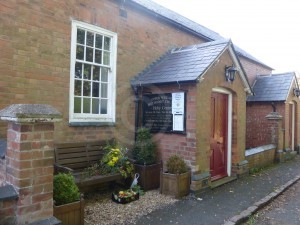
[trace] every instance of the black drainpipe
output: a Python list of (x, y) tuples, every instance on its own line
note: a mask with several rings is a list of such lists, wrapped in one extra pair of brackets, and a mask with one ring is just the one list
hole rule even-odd
[(137, 138), (137, 132), (139, 125), (139, 101), (140, 101), (139, 97), (139, 93), (138, 86), (136, 85), (134, 85), (133, 88), (135, 95), (135, 142)]

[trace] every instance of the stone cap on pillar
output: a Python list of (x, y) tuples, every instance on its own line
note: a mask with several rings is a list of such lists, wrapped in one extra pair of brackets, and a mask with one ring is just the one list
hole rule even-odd
[(0, 116), (1, 120), (16, 122), (31, 123), (36, 122), (43, 123), (56, 122), (60, 122), (62, 119), (62, 115), (58, 110), (53, 107), (49, 105), (43, 104), (13, 104), (1, 110), (0, 111)]
[(269, 120), (282, 120), (283, 117), (277, 112), (272, 112), (270, 113), (265, 117)]

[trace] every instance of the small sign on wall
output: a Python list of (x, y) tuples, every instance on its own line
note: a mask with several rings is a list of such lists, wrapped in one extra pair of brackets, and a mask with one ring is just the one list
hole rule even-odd
[(172, 93), (172, 106), (173, 124), (173, 131), (184, 131), (184, 118), (185, 104), (184, 92), (178, 92), (176, 93)]
[(174, 132), (181, 133), (185, 132), (185, 92), (177, 92), (175, 93), (150, 94), (143, 95), (142, 114), (142, 118), (143, 126), (149, 128), (151, 132)]

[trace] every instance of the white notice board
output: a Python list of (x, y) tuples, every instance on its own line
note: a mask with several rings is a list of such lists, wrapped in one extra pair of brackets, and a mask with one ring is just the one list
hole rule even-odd
[(173, 123), (173, 131), (184, 131), (184, 119), (185, 99), (184, 92), (175, 92), (177, 93), (172, 93), (172, 105)]

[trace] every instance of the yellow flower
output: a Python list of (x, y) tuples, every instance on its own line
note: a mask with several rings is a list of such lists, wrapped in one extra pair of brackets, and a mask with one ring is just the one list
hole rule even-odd
[(118, 157), (113, 157), (112, 160), (114, 163), (118, 161)]
[(113, 161), (109, 161), (108, 164), (109, 166), (113, 167), (115, 163)]

